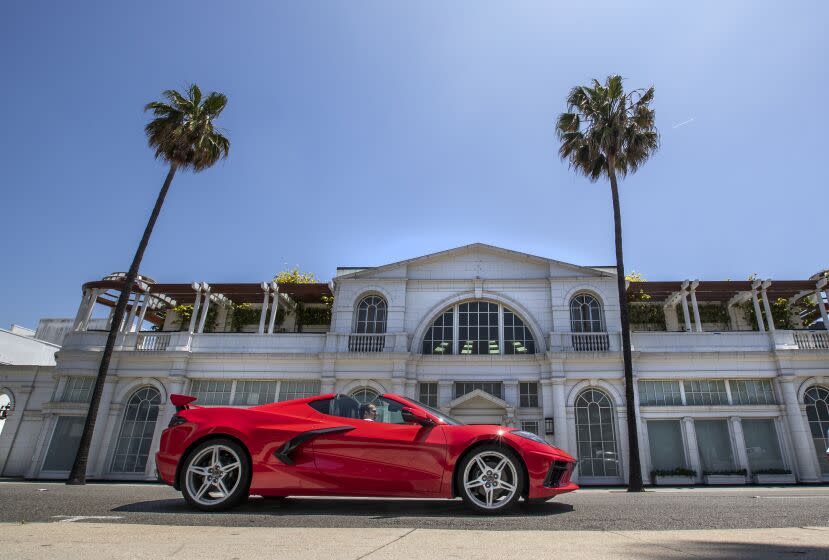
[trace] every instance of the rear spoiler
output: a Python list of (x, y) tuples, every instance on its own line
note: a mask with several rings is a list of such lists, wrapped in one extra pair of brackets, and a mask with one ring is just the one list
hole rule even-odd
[(197, 397), (190, 396), (177, 394), (171, 394), (170, 399), (171, 403), (175, 406), (177, 412), (189, 409), (189, 404), (197, 400)]

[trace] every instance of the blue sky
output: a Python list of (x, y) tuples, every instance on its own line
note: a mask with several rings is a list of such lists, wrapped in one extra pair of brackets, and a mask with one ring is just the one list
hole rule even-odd
[(804, 278), (828, 266), (826, 149), (829, 36), (825, 31), (828, 2), (592, 2), (589, 11), (571, 2), (149, 2), (4, 2), (0, 8), (0, 66), (4, 111), (0, 150), (0, 259), (0, 323), (34, 326), (40, 316), (75, 316), (82, 282), (127, 268), (166, 170), (145, 145), (143, 105), (168, 88), (182, 88), (191, 82), (228, 94), (229, 105), (220, 122), (233, 142), (229, 159), (204, 173), (177, 175), (141, 270), (161, 281), (261, 281), (294, 264), (327, 281), (338, 265), (377, 265), (478, 241), (580, 264), (614, 263), (610, 187), (576, 176), (558, 159), (552, 124), (570, 87), (619, 72), (630, 88), (653, 85), (662, 149), (640, 172), (624, 181), (621, 191), (627, 268), (643, 272), (648, 279), (742, 279), (753, 273), (774, 278)]

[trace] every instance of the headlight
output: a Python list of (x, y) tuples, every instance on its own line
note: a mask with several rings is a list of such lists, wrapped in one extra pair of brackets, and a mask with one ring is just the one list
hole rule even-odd
[(513, 434), (533, 441), (544, 445), (551, 446), (551, 444), (536, 434), (530, 432), (519, 430), (510, 432)]

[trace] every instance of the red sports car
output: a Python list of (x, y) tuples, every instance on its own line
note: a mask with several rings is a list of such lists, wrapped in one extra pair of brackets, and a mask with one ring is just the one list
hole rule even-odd
[(159, 476), (180, 491), (189, 504), (203, 510), (221, 510), (238, 504), (252, 494), (269, 497), (300, 496), (362, 496), (452, 498), (460, 496), (471, 509), (485, 513), (500, 513), (515, 505), (521, 497), (528, 501), (543, 501), (578, 488), (570, 479), (576, 460), (532, 433), (491, 425), (465, 425), (435, 409), (394, 394), (381, 395), (368, 405), (342, 394), (330, 394), (247, 408), (204, 408), (190, 405), (196, 398), (180, 395), (170, 397), (177, 411), (163, 433), (156, 459)]

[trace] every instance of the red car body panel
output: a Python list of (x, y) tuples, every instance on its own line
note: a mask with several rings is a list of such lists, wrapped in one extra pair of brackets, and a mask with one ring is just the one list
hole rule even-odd
[[(189, 449), (210, 436), (229, 436), (240, 441), (249, 453), (252, 466), (250, 493), (266, 496), (321, 495), (454, 498), (453, 473), (465, 451), (481, 442), (499, 442), (513, 449), (523, 460), (528, 478), (527, 498), (544, 498), (578, 489), (569, 479), (576, 460), (557, 448), (516, 435), (507, 427), (477, 425), (448, 425), (424, 411), (436, 423), (432, 427), (413, 424), (392, 424), (323, 414), (310, 406), (310, 402), (336, 397), (330, 394), (249, 408), (195, 407), (179, 410), (169, 428), (164, 429), (156, 459), (159, 476), (165, 482), (178, 488), (178, 467)], [(291, 450), (288, 464), (276, 454), (300, 435), (312, 432), (316, 435)], [(555, 486), (545, 486), (545, 481), (555, 460), (566, 465), (566, 471)], [(396, 395), (383, 395), (388, 399), (422, 411), (417, 403)], [(322, 433), (318, 430), (342, 430)]]

